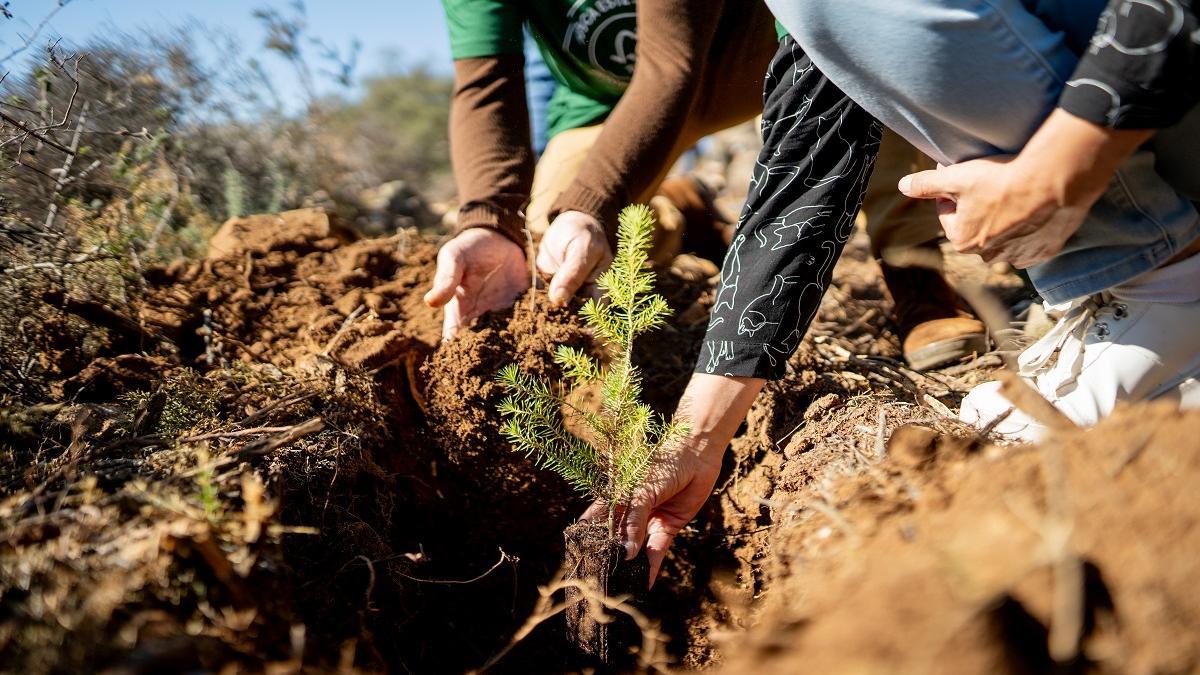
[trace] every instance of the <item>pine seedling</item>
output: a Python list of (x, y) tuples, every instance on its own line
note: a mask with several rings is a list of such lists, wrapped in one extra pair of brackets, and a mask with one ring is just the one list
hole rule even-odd
[[(560, 344), (553, 359), (564, 370), (565, 382), (550, 383), (520, 371), (514, 363), (502, 369), (496, 378), (509, 392), (498, 408), (505, 420), (500, 429), (515, 449), (535, 458), (540, 466), (556, 471), (582, 493), (608, 503), (609, 531), (615, 533), (617, 508), (628, 505), (636, 490), (642, 485), (657, 455), (689, 430), (685, 421), (665, 419), (641, 401), (641, 375), (631, 361), (633, 340), (639, 335), (662, 325), (671, 312), (663, 296), (652, 293), (654, 274), (646, 265), (655, 222), (651, 210), (643, 204), (626, 207), (619, 215), (618, 246), (612, 265), (596, 282), (604, 298), (587, 300), (580, 313), (598, 338), (610, 348), (611, 360), (604, 366), (582, 351)], [(599, 382), (602, 400), (598, 412), (580, 410), (565, 399), (570, 386), (583, 386)], [(581, 422), (591, 440), (585, 440), (570, 433), (565, 422), (569, 417)]]

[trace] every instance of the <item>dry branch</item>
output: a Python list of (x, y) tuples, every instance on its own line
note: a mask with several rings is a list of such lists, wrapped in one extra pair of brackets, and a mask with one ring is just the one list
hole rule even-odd
[(999, 371), (996, 376), (1002, 381), (1001, 394), (1022, 412), (1054, 431), (1066, 431), (1077, 429), (1077, 425), (1060, 410), (1052, 404), (1027, 382), (1018, 375), (1009, 371)]

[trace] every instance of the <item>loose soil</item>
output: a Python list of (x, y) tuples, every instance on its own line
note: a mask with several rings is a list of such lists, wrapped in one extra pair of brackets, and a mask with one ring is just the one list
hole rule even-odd
[[(300, 211), (228, 225), (209, 259), (147, 270), (148, 295), (133, 308), (98, 308), (55, 297), (76, 320), (110, 320), (113, 335), (88, 362), (60, 362), (46, 388), (55, 398), (0, 414), (0, 669), (25, 672), (306, 671), (464, 672), (490, 662), (539, 606), (538, 586), (554, 579), (564, 559), (563, 532), (585, 505), (555, 476), (504, 445), (496, 430), (494, 373), (506, 362), (554, 378), (553, 345), (592, 346), (572, 308), (552, 308), (537, 291), (446, 344), (439, 344), (439, 315), (420, 300), (432, 276), (437, 242), (412, 232), (360, 240), (318, 211)], [(1149, 405), (1126, 409), (1095, 430), (1063, 435), (1038, 448), (997, 446), (958, 425), (952, 414), (962, 395), (1000, 363), (994, 353), (921, 376), (901, 366), (886, 293), (861, 237), (850, 243), (812, 330), (781, 381), (767, 385), (733, 444), (713, 498), (678, 539), (660, 579), (638, 608), (660, 623), (674, 667), (793, 673), (1188, 673), (1200, 668), (1200, 599), (1193, 583), (1200, 570), (1200, 418)], [(670, 326), (639, 341), (635, 354), (654, 407), (670, 413), (696, 360), (713, 296), (715, 268), (685, 254), (659, 269), (659, 288), (676, 312)], [(596, 665), (565, 640), (563, 620), (544, 621), (492, 666), (492, 672), (576, 672)], [(1013, 298), (1021, 289), (1014, 277), (955, 258), (951, 274)], [(125, 325), (113, 319), (122, 310), (137, 315)]]

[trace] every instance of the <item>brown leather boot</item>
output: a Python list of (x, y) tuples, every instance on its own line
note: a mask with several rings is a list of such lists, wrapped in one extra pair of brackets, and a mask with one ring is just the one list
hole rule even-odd
[(902, 345), (903, 354), (910, 367), (919, 371), (931, 369), (976, 354), (987, 352), (988, 343), (985, 326), (963, 309), (965, 304), (937, 271), (924, 267), (896, 267), (880, 261), (885, 282), (894, 300), (894, 315)]
[(713, 191), (698, 178), (688, 175), (671, 177), (663, 181), (657, 192), (658, 196), (666, 197), (681, 213), (686, 225), (683, 231), (681, 244), (682, 250), (710, 260), (720, 265), (732, 237), (734, 225), (715, 204)]

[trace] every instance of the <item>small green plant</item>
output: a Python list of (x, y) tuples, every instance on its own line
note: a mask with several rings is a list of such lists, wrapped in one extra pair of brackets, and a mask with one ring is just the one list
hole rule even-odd
[[(161, 385), (161, 391), (165, 396), (165, 401), (151, 428), (147, 430), (166, 437), (176, 437), (204, 422), (214, 419), (218, 415), (220, 406), (220, 391), (208, 380), (192, 369), (183, 369), (168, 376)], [(118, 399), (134, 410), (145, 404), (152, 395), (149, 391), (135, 390), (120, 395)]]
[[(612, 266), (596, 282), (605, 299), (587, 301), (580, 314), (610, 350), (612, 360), (604, 366), (582, 351), (560, 344), (553, 358), (563, 369), (567, 382), (550, 383), (522, 372), (513, 364), (502, 369), (496, 379), (510, 392), (498, 409), (507, 418), (500, 429), (515, 449), (537, 459), (541, 466), (554, 470), (583, 493), (608, 503), (610, 533), (615, 531), (617, 508), (626, 505), (645, 480), (656, 455), (688, 431), (685, 421), (664, 419), (641, 401), (641, 375), (631, 361), (632, 344), (637, 335), (660, 326), (671, 312), (662, 296), (652, 293), (654, 274), (646, 265), (655, 220), (650, 209), (642, 204), (626, 207), (619, 215), (618, 246)], [(602, 401), (598, 412), (581, 410), (567, 402), (568, 384), (583, 386), (600, 382)], [(580, 420), (591, 438), (586, 440), (569, 432), (564, 417)]]

